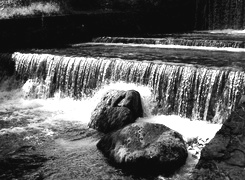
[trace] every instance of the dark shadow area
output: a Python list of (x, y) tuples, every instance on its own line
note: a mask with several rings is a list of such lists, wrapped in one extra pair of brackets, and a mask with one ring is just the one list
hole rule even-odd
[(4, 80), (5, 77), (9, 77), (13, 75), (15, 71), (15, 63), (13, 59), (12, 58), (12, 54), (10, 53), (4, 53), (6, 54), (1, 54), (0, 57), (1, 61), (0, 59), (0, 83), (3, 79)]
[(10, 154), (6, 157), (0, 159), (0, 178), (3, 179), (8, 179), (19, 178), (26, 174), (33, 172), (37, 169), (41, 167), (48, 159), (43, 155), (39, 154), (33, 154), (29, 152), (34, 150), (33, 149), (35, 147), (29, 146), (23, 146), (14, 152), (15, 153)]
[(142, 160), (141, 162), (133, 164), (127, 164), (127, 163), (119, 165), (109, 159), (107, 159), (105, 158), (104, 160), (108, 165), (113, 167), (124, 174), (126, 176), (130, 176), (134, 178), (135, 179), (156, 179), (157, 177), (162, 176), (166, 178), (171, 177), (176, 173), (176, 167), (169, 164), (167, 166), (162, 164), (160, 164), (156, 165), (156, 163), (152, 161), (147, 161), (143, 159)]
[(46, 16), (28, 17), (13, 19), (6, 19), (0, 20), (0, 51), (4, 52), (21, 48), (42, 48), (63, 47), (68, 44), (91, 41), (92, 37), (103, 36), (141, 36), (153, 34), (191, 31), (194, 27), (194, 22), (195, 4), (193, 0), (183, 1), (177, 0), (169, 2), (161, 1), (152, 2), (144, 1), (136, 1), (132, 2), (122, 1), (112, 1), (104, 0), (101, 2), (95, 0), (90, 2), (86, 1), (78, 1), (72, 0), (69, 5), (78, 11), (64, 15), (54, 16)]
[[(68, 44), (91, 41), (92, 37), (105, 36), (152, 37), (156, 34), (175, 33), (179, 33), (188, 32), (196, 30), (224, 29), (244, 29), (245, 14), (244, 9), (244, 1), (221, 0), (210, 1), (202, 0), (178, 0), (164, 1), (156, 0), (152, 1), (146, 0), (136, 0), (132, 1), (120, 0), (104, 0), (100, 1), (96, 0), (88, 1), (71, 0), (66, 2), (67, 9), (62, 15), (50, 16), (40, 15), (32, 17), (27, 17), (12, 19), (4, 19), (0, 20), (0, 52), (4, 52), (24, 48), (43, 48), (64, 47)], [(65, 3), (62, 0), (59, 4)]]

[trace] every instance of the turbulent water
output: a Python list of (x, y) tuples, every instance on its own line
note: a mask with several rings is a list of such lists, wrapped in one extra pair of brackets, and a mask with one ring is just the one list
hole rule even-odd
[(236, 106), (240, 97), (244, 92), (244, 70), (243, 63), (245, 59), (244, 52), (226, 52), (191, 50), (181, 50), (143, 47), (139, 47), (111, 45), (84, 44), (73, 48), (60, 50), (47, 50), (16, 53), (9, 57), (9, 61), (14, 61), (17, 75), (20, 79), (32, 82), (32, 88), (28, 96), (39, 98), (44, 98), (51, 97), (59, 90), (62, 97), (70, 97), (78, 99), (93, 94), (95, 90), (99, 88), (104, 84), (120, 81), (148, 86), (151, 90), (154, 97), (153, 101), (156, 105), (151, 109), (153, 114), (177, 115), (193, 119), (204, 120), (215, 122), (222, 122)]
[[(149, 103), (152, 98), (151, 90), (145, 86), (136, 86), (135, 84), (119, 83), (107, 85), (99, 90), (94, 96), (79, 100), (75, 100), (70, 98), (61, 98), (60, 93), (56, 92), (53, 98), (41, 99), (26, 98), (26, 94), (30, 86), (29, 82), (25, 83), (21, 88), (16, 88), (6, 91), (6, 87), (12, 87), (13, 81), (8, 80), (1, 89), (0, 93), (1, 97), (0, 111), (1, 115), (0, 126), (0, 137), (1, 141), (0, 152), (0, 158), (1, 162), (0, 175), (0, 179), (10, 179), (14, 178), (27, 179), (120, 179), (161, 179), (161, 176), (144, 178), (145, 177), (135, 177), (124, 173), (108, 165), (103, 157), (96, 149), (96, 144), (100, 136), (95, 131), (88, 129), (87, 124), (89, 121), (91, 112), (96, 104), (104, 93), (110, 89), (136, 89), (141, 93), (145, 111), (151, 108)], [(203, 121), (193, 121), (175, 116), (166, 116), (162, 115), (156, 116), (150, 116), (137, 120), (164, 124), (182, 133), (187, 142), (194, 138), (199, 137), (203, 139), (211, 139), (220, 127), (220, 125), (210, 124)], [(197, 157), (191, 152), (186, 165), (176, 174), (171, 179), (187, 178), (197, 162)]]
[(110, 165), (96, 148), (96, 144), (101, 135), (87, 126), (92, 111), (104, 93), (110, 89), (134, 89), (140, 92), (144, 107), (145, 117), (137, 120), (164, 124), (181, 133), (188, 144), (189, 156), (186, 165), (172, 176), (165, 179), (188, 179), (198, 159), (202, 147), (190, 147), (190, 143), (197, 138), (208, 142), (212, 138), (228, 115), (237, 105), (240, 95), (244, 93), (244, 71), (243, 64), (245, 56), (243, 52), (235, 53), (231, 52), (190, 50), (178, 49), (149, 48), (145, 46), (139, 47), (102, 44), (85, 44), (65, 49), (35, 50), (27, 50), (10, 54), (1, 54), (1, 63), (5, 68), (1, 69), (0, 99), (0, 179), (113, 179), (163, 179), (161, 175), (157, 177), (140, 177), (128, 174)]
[(101, 37), (95, 38), (94, 37), (93, 42), (98, 43), (113, 43), (134, 44), (150, 44), (159, 45), (159, 47), (169, 47), (172, 45), (178, 45), (179, 47), (184, 46), (185, 48), (189, 47), (197, 47), (201, 48), (216, 47), (215, 50), (220, 50), (221, 47), (223, 51), (224, 50), (228, 48), (240, 48), (240, 52), (245, 46), (245, 44), (243, 40), (244, 38), (244, 34), (240, 33), (239, 35), (234, 35), (234, 33), (230, 33), (225, 36), (218, 36), (211, 32), (211, 33), (206, 34), (202, 33), (200, 37), (200, 33), (201, 32), (197, 33), (181, 34), (182, 35), (174, 34), (164, 35), (165, 37), (146, 38), (128, 37)]
[(197, 0), (196, 3), (196, 18), (195, 16), (196, 24), (196, 28), (209, 29), (229, 29), (227, 28), (236, 29), (244, 29), (245, 18), (244, 13), (244, 9), (245, 5), (244, 1), (236, 0)]

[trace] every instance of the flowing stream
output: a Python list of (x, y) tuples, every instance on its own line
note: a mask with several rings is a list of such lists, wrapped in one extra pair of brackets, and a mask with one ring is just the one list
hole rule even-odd
[[(147, 45), (135, 46), (128, 44), (112, 44), (108, 43), (93, 43), (76, 45), (65, 49), (51, 49), (25, 50), (9, 54), (0, 54), (1, 67), (0, 105), (0, 179), (147, 179), (163, 179), (162, 175), (155, 177), (135, 177), (109, 165), (105, 159), (96, 148), (96, 143), (102, 135), (87, 127), (92, 111), (104, 93), (110, 89), (134, 89), (140, 92), (144, 107), (145, 117), (137, 120), (164, 124), (181, 133), (188, 144), (195, 139), (200, 139), (208, 142), (215, 134), (229, 114), (237, 105), (240, 97), (244, 92), (244, 67), (245, 53), (241, 51), (215, 51), (195, 49), (191, 50), (171, 48), (148, 47)], [(172, 176), (164, 179), (188, 179), (200, 155), (201, 146), (198, 150), (189, 149), (189, 155), (186, 165)]]

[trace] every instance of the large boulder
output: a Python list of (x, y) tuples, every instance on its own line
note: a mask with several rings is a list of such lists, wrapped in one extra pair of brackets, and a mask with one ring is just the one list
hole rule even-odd
[(92, 113), (91, 119), (89, 125), (90, 128), (93, 128), (101, 132), (106, 133), (119, 129), (131, 123), (135, 122), (135, 120), (139, 117), (143, 117), (143, 111), (141, 101), (140, 93), (134, 90), (125, 91), (119, 90), (112, 90), (108, 92), (102, 97), (101, 102), (100, 102)]
[(214, 138), (205, 146), (201, 152), (201, 156), (196, 168), (200, 170), (196, 174), (196, 178), (203, 179), (244, 179), (245, 175), (245, 170), (244, 172), (245, 164), (245, 104), (241, 104), (235, 111), (233, 111), (229, 117), (224, 123), (221, 128), (216, 134)]
[(100, 151), (109, 159), (109, 162), (116, 166), (132, 173), (143, 175), (154, 174), (156, 173), (171, 174), (184, 164), (188, 155), (187, 152), (185, 143), (180, 134), (173, 130), (161, 124), (157, 124), (142, 122), (138, 122), (127, 126), (115, 132), (106, 135), (98, 142), (97, 146)]

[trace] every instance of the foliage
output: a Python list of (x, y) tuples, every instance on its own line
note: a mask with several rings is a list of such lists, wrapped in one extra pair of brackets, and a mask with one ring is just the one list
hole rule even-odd
[(26, 16), (47, 15), (60, 14), (62, 11), (60, 4), (54, 1), (48, 1), (48, 0), (40, 2), (32, 0), (3, 0), (1, 4), (0, 5), (0, 19), (12, 18)]
[(30, 16), (42, 14), (46, 15), (50, 15), (63, 13), (67, 14), (68, 13), (74, 13), (87, 11), (94, 12), (99, 10), (106, 11), (131, 11), (136, 12), (134, 11), (147, 12), (166, 12), (173, 13), (178, 7), (182, 7), (183, 0), (170, 0), (166, 1), (160, 0), (0, 0), (0, 18), (8, 18), (31, 15)]

